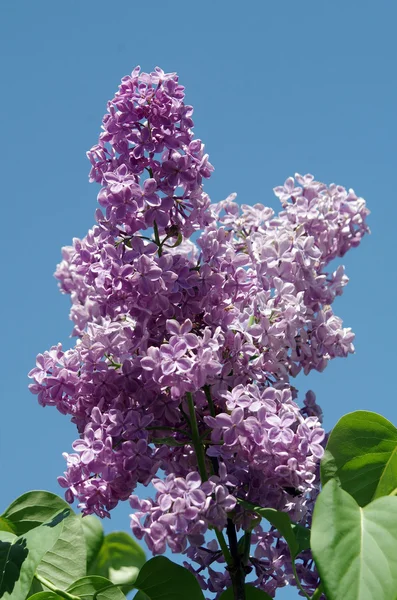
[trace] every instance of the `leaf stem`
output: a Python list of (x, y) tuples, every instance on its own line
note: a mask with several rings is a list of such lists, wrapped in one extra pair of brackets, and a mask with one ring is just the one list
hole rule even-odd
[(205, 385), (203, 389), (204, 389), (205, 395), (210, 409), (210, 413), (212, 417), (215, 417), (216, 415), (215, 407), (211, 394), (210, 386), (209, 385)]
[(189, 410), (191, 433), (192, 431), (192, 440), (196, 455), (197, 459), (198, 467), (201, 478), (203, 482), (208, 480), (205, 461), (205, 457), (204, 448), (200, 437), (192, 393), (188, 392), (186, 394)]
[(228, 566), (228, 567), (232, 567), (233, 561), (230, 552), (223, 534), (222, 531), (215, 529), (215, 534), (217, 538), (219, 545), (223, 553), (226, 562)]
[(66, 591), (58, 589), (57, 587), (53, 585), (50, 581), (36, 573), (35, 574), (35, 578), (43, 585), (51, 591), (55, 593), (59, 596), (66, 599), (67, 600), (81, 600), (80, 597), (74, 595), (69, 593)]
[(323, 588), (322, 584), (320, 584), (315, 591), (311, 598), (311, 600), (318, 600), (320, 599), (322, 594), (323, 594)]
[(154, 221), (153, 224), (153, 228), (155, 240), (155, 242), (158, 247), (158, 256), (161, 257), (162, 253), (162, 245), (159, 234), (158, 227), (156, 221)]
[(292, 568), (297, 587), (298, 587), (307, 600), (312, 600), (310, 596), (306, 593), (302, 586), (298, 576), (296, 568), (295, 560), (291, 555), (291, 558)]
[(251, 531), (245, 531), (244, 536), (244, 550), (242, 560), (244, 566), (247, 566), (249, 561), (250, 550), (251, 546)]

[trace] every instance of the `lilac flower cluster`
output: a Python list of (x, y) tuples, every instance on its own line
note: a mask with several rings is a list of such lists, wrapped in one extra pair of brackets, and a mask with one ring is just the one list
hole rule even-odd
[[(224, 559), (216, 540), (204, 545), (208, 528), (220, 533), (226, 526), (252, 532), (253, 547), (247, 568), (255, 569), (257, 584), (273, 596), (276, 588), (294, 582), (287, 549), (275, 532), (264, 532), (254, 514), (240, 504), (240, 500), (285, 511), (296, 521), (307, 525), (318, 488), (318, 466), (325, 446), (320, 410), (313, 393), (309, 391), (300, 409), (292, 379), (301, 372), (322, 371), (330, 359), (352, 353), (354, 335), (333, 312), (331, 305), (348, 281), (342, 266), (328, 272), (330, 262), (358, 245), (368, 231), (366, 202), (344, 187), (316, 182), (311, 175), (296, 175), (274, 190), (283, 207), (278, 215), (261, 204), (238, 206), (234, 195), (212, 205), (201, 184), (213, 172), (200, 140), (193, 139), (192, 107), (184, 105), (184, 91), (175, 73), (141, 73), (138, 68), (124, 78), (106, 113), (98, 144), (90, 150), (91, 180), (102, 184), (95, 225), (83, 239), (66, 248), (56, 274), (62, 292), (71, 295), (71, 318), (77, 343), (65, 352), (60, 344), (38, 356), (30, 387), (42, 406), (54, 406), (76, 424), (79, 435), (70, 454), (65, 454), (67, 469), (59, 481), (69, 502), (77, 500), (83, 513), (107, 516), (119, 501), (131, 498), (133, 534), (145, 540), (155, 555), (166, 551), (183, 552), (200, 567), (191, 567), (203, 588), (218, 595), (230, 582), (229, 572), (215, 569)], [(309, 557), (301, 556), (300, 574), (309, 591), (318, 583)], [(154, 485), (156, 496), (145, 501), (132, 494), (138, 483)], [(196, 244), (189, 238), (199, 230)]]
[(98, 197), (99, 204), (105, 208), (106, 215), (97, 217), (102, 226), (113, 232), (129, 236), (156, 224), (160, 231), (182, 231), (186, 235), (206, 224), (209, 217), (209, 198), (202, 190), (202, 178), (208, 178), (213, 170), (200, 140), (192, 138), (192, 107), (184, 104), (184, 88), (179, 83), (175, 73), (166, 74), (158, 68), (151, 74), (141, 73), (138, 66), (130, 76), (124, 77), (114, 98), (108, 102), (108, 110), (103, 120), (103, 130), (97, 144), (87, 153), (92, 165), (90, 179), (103, 185)]

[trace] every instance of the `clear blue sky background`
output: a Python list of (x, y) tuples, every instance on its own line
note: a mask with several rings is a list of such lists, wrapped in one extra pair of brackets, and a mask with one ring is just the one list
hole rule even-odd
[[(314, 388), (326, 415), (326, 427), (331, 428), (342, 414), (359, 408), (379, 411), (397, 424), (395, 381), (396, 367), (396, 193), (395, 188), (397, 128), (396, 35), (397, 8), (393, 0), (350, 0), (172, 1), (35, 0), (2, 0), (0, 9), (1, 95), (1, 164), (3, 227), (1, 238), (2, 275), (1, 279), (2, 353), (0, 444), (1, 508), (27, 489), (59, 490), (55, 477), (64, 470), (62, 451), (69, 451), (76, 434), (66, 418), (50, 409), (42, 409), (27, 389), (27, 372), (34, 366), (35, 355), (59, 341), (69, 344), (68, 298), (61, 296), (52, 275), (62, 246), (83, 235), (92, 224), (98, 186), (88, 184), (89, 165), (84, 152), (96, 142), (107, 99), (113, 95), (121, 77), (139, 63), (147, 71), (158, 65), (167, 71), (177, 71), (187, 90), (187, 100), (195, 106), (196, 135), (204, 141), (216, 170), (206, 189), (215, 202), (236, 190), (240, 202), (278, 205), (271, 191), (291, 174), (311, 172), (321, 181), (341, 183), (366, 198), (372, 213), (369, 221), (373, 234), (345, 258), (350, 283), (335, 310), (356, 333), (356, 356), (333, 362), (324, 373), (299, 382), (301, 389)], [(118, 508), (107, 529), (129, 529), (128, 504)], [(276, 598), (281, 600), (298, 596), (295, 591), (281, 591)]]

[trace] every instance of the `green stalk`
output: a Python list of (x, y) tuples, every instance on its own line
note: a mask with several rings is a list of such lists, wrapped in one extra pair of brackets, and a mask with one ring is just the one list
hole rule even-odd
[(57, 588), (49, 581), (45, 578), (36, 573), (35, 574), (35, 578), (43, 585), (51, 591), (55, 593), (66, 600), (81, 600), (80, 597), (76, 596), (65, 591)]
[(301, 584), (296, 570), (295, 559), (292, 559), (292, 568), (294, 576), (297, 586), (307, 600), (312, 600), (310, 596), (306, 593)]
[(192, 440), (196, 455), (197, 459), (198, 467), (201, 478), (203, 482), (208, 480), (205, 461), (205, 457), (204, 448), (200, 437), (196, 415), (196, 413), (192, 394), (189, 392), (186, 393), (189, 410), (190, 423), (192, 434)]
[[(202, 481), (207, 481), (208, 479), (205, 461), (205, 454), (203, 444), (199, 432), (194, 403), (192, 394), (189, 392), (186, 393), (189, 410), (191, 433), (192, 431), (192, 442), (196, 454), (199, 471)], [(228, 566), (230, 568), (233, 564), (233, 560), (223, 534), (222, 532), (215, 529), (215, 534)]]
[(156, 221), (154, 221), (153, 226), (154, 235), (155, 239), (155, 243), (157, 244), (158, 248), (158, 256), (161, 257), (162, 253), (162, 245), (159, 234), (158, 227)]
[(223, 553), (226, 562), (229, 568), (233, 565), (233, 561), (228, 547), (226, 541), (222, 532), (215, 529), (215, 534), (217, 538), (219, 545)]
[(318, 600), (320, 599), (322, 594), (323, 594), (323, 588), (321, 583), (318, 588), (315, 591), (311, 598), (311, 600)]
[(204, 389), (205, 395), (210, 409), (210, 413), (212, 417), (215, 417), (216, 416), (215, 407), (211, 394), (210, 387), (211, 386), (205, 385), (203, 389)]

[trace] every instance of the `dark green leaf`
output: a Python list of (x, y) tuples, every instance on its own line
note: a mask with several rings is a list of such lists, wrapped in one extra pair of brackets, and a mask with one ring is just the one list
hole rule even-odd
[(20, 576), (22, 566), (28, 555), (28, 551), (25, 544), (20, 543), (15, 535), (5, 532), (1, 532), (8, 535), (1, 535), (0, 546), (0, 597), (3, 597), (7, 593), (11, 594)]
[(377, 497), (397, 493), (397, 430), (391, 422), (376, 413), (365, 411), (357, 411), (343, 416), (338, 422), (331, 433), (321, 465), (321, 477), (323, 485), (331, 479), (336, 479), (344, 490), (354, 497), (360, 506), (364, 506)]
[(32, 584), (27, 597), (28, 599), (32, 598), (30, 597), (40, 592), (44, 591), (48, 591), (35, 577), (32, 582)]
[(305, 550), (310, 549), (310, 529), (299, 524), (292, 523), (292, 529), (296, 540), (298, 545), (298, 550), (297, 554)]
[(133, 600), (150, 600), (150, 599), (144, 592), (140, 591), (138, 591), (138, 593), (134, 596)]
[(119, 588), (113, 585), (111, 581), (105, 578), (97, 576), (87, 576), (80, 579), (71, 585), (67, 590), (71, 594), (78, 596), (83, 600), (125, 600), (125, 596)]
[(124, 532), (113, 532), (105, 537), (102, 545), (96, 559), (91, 566), (90, 572), (107, 578), (117, 585), (121, 586), (125, 593), (133, 588), (140, 569), (146, 561), (145, 553), (133, 538)]
[[(270, 596), (265, 592), (248, 584), (245, 586), (245, 590), (246, 600), (272, 600)], [(219, 600), (234, 600), (234, 596), (233, 589), (229, 588), (221, 594)]]
[(57, 515), (50, 521), (32, 530), (17, 538), (13, 537), (8, 542), (5, 536), (13, 535), (6, 532), (1, 532), (0, 539), (5, 540), (0, 542), (0, 597), (6, 600), (23, 600), (29, 592), (36, 569), (45, 554), (54, 547), (63, 530), (64, 520), (69, 516), (70, 508)]
[(204, 600), (203, 594), (197, 580), (192, 573), (183, 567), (174, 563), (165, 557), (160, 556), (151, 559), (143, 566), (135, 583), (135, 587), (144, 592), (150, 600)]
[[(304, 549), (301, 545), (305, 546), (305, 542), (298, 543), (298, 541), (294, 531), (292, 523), (287, 513), (270, 508), (263, 508), (242, 500), (238, 500), (242, 506), (251, 511), (266, 519), (270, 524), (274, 526), (285, 539), (289, 547), (292, 558), (295, 558), (300, 551)], [(301, 537), (303, 535), (299, 532)]]
[(80, 578), (86, 576), (86, 548), (81, 517), (72, 513), (65, 521), (62, 532), (55, 545), (43, 558), (37, 568), (38, 574), (50, 581), (59, 589), (65, 589), (75, 581)]
[(12, 527), (13, 531), (16, 535), (21, 535), (40, 525), (45, 522), (51, 520), (53, 516), (65, 509), (70, 509), (69, 505), (57, 495), (44, 491), (30, 491), (17, 498), (4, 512), (1, 516), (7, 520), (8, 525)]
[(83, 517), (82, 518), (82, 525), (86, 544), (87, 560), (87, 572), (88, 572), (94, 560), (98, 554), (102, 545), (104, 538), (104, 533), (101, 521), (96, 517), (92, 515), (88, 515)]
[(331, 480), (325, 485), (316, 502), (314, 511), (311, 538), (311, 547), (326, 595), (328, 600), (395, 600), (397, 587), (397, 498), (388, 496), (377, 499), (362, 509), (352, 496), (339, 487), (337, 481)]

